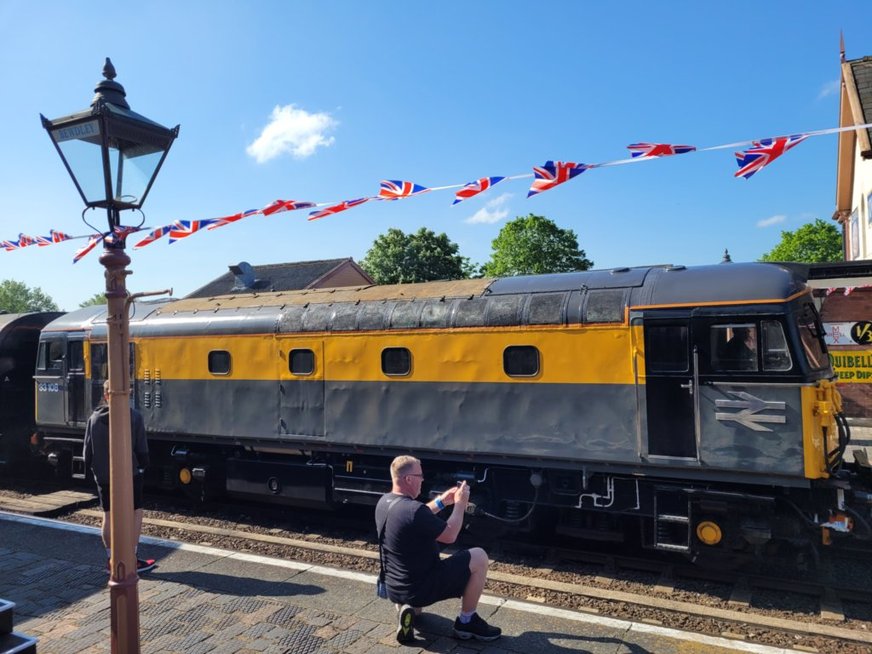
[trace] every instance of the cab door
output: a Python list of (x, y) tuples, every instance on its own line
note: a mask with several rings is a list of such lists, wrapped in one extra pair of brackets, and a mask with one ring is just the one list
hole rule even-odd
[(39, 344), (36, 369), (34, 377), (36, 389), (36, 416), (38, 424), (62, 426), (66, 424), (67, 415), (65, 373), (65, 363), (67, 344), (67, 338), (65, 334), (48, 334)]
[(647, 428), (647, 456), (652, 457), (665, 457), (691, 459), (697, 459), (696, 397), (698, 376), (695, 369), (695, 358), (692, 346), (690, 317), (651, 319), (646, 317), (644, 321), (645, 365), (646, 381), (645, 385)]
[(85, 390), (85, 381), (84, 344), (82, 337), (69, 338), (67, 345), (67, 370), (66, 374), (67, 386), (67, 400), (68, 406), (67, 423), (85, 423), (91, 411), (86, 411)]

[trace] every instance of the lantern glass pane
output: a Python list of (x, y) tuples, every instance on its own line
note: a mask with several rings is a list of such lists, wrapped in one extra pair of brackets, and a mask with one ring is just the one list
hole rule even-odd
[(154, 175), (163, 155), (163, 151), (150, 146), (122, 144), (122, 150), (110, 148), (110, 154), (113, 170), (116, 171), (113, 186), (115, 194), (115, 199), (121, 202), (139, 205)]
[(102, 158), (99, 125), (98, 121), (94, 120), (82, 124), (54, 129), (51, 133), (88, 203), (106, 200), (105, 183)]

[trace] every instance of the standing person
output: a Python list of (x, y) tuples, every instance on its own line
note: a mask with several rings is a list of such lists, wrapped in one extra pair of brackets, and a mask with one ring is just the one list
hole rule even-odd
[[(109, 380), (103, 384), (103, 402), (95, 410), (89, 418), (85, 430), (83, 452), (85, 469), (91, 469), (96, 482), (103, 513), (102, 526), (102, 539), (107, 553), (107, 569), (111, 555), (111, 535), (109, 513), (110, 508), (109, 469)], [(139, 411), (131, 407), (131, 422), (134, 518), (134, 543), (138, 543), (141, 531), (143, 514), (142, 507), (142, 470), (149, 465), (149, 454), (143, 419)], [(142, 573), (152, 569), (156, 564), (153, 559), (137, 559), (137, 573)]]
[[(416, 500), (422, 490), (423, 474), (420, 460), (411, 456), (398, 456), (390, 465), (392, 489), (379, 500), (375, 510), (376, 525), (382, 547), (388, 596), (399, 608), (397, 639), (400, 643), (414, 641), (413, 621), (420, 608), (448, 598), (461, 597), (461, 610), (454, 623), (454, 635), (462, 639), (495, 640), (502, 634), (500, 629), (490, 625), (475, 612), (486, 581), (488, 562), (487, 552), (478, 547), (460, 551), (442, 561), (439, 544), (452, 544), (460, 532), (469, 498), (469, 487), (465, 481), (425, 504)], [(447, 521), (436, 515), (448, 505), (455, 505)]]

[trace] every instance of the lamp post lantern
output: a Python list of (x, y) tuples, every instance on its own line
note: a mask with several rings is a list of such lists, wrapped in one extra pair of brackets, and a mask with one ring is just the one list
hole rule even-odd
[(125, 252), (125, 232), (120, 223), (120, 212), (129, 209), (140, 209), (180, 128), (166, 128), (130, 110), (123, 86), (114, 80), (117, 73), (108, 57), (103, 70), (104, 79), (97, 84), (93, 101), (88, 109), (53, 120), (41, 116), (43, 126), (47, 131), (87, 208), (106, 208), (108, 221), (100, 263), (105, 267), (107, 307), (110, 451), (110, 516), (111, 550), (110, 566), (111, 648), (112, 653), (135, 654), (139, 652), (139, 620), (134, 530), (131, 427), (129, 406), (130, 388), (128, 297), (125, 280), (130, 259)]

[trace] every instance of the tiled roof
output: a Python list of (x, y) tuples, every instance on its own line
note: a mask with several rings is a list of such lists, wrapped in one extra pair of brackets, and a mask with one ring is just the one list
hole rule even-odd
[(237, 275), (230, 271), (224, 274), (186, 296), (187, 298), (210, 297), (221, 295), (244, 294), (256, 292), (280, 291), (305, 289), (311, 284), (347, 262), (351, 261), (351, 257), (336, 259), (250, 266), (242, 262), (238, 267), (243, 269), (250, 268), (253, 273), (253, 284), (249, 287), (241, 286), (237, 279)]

